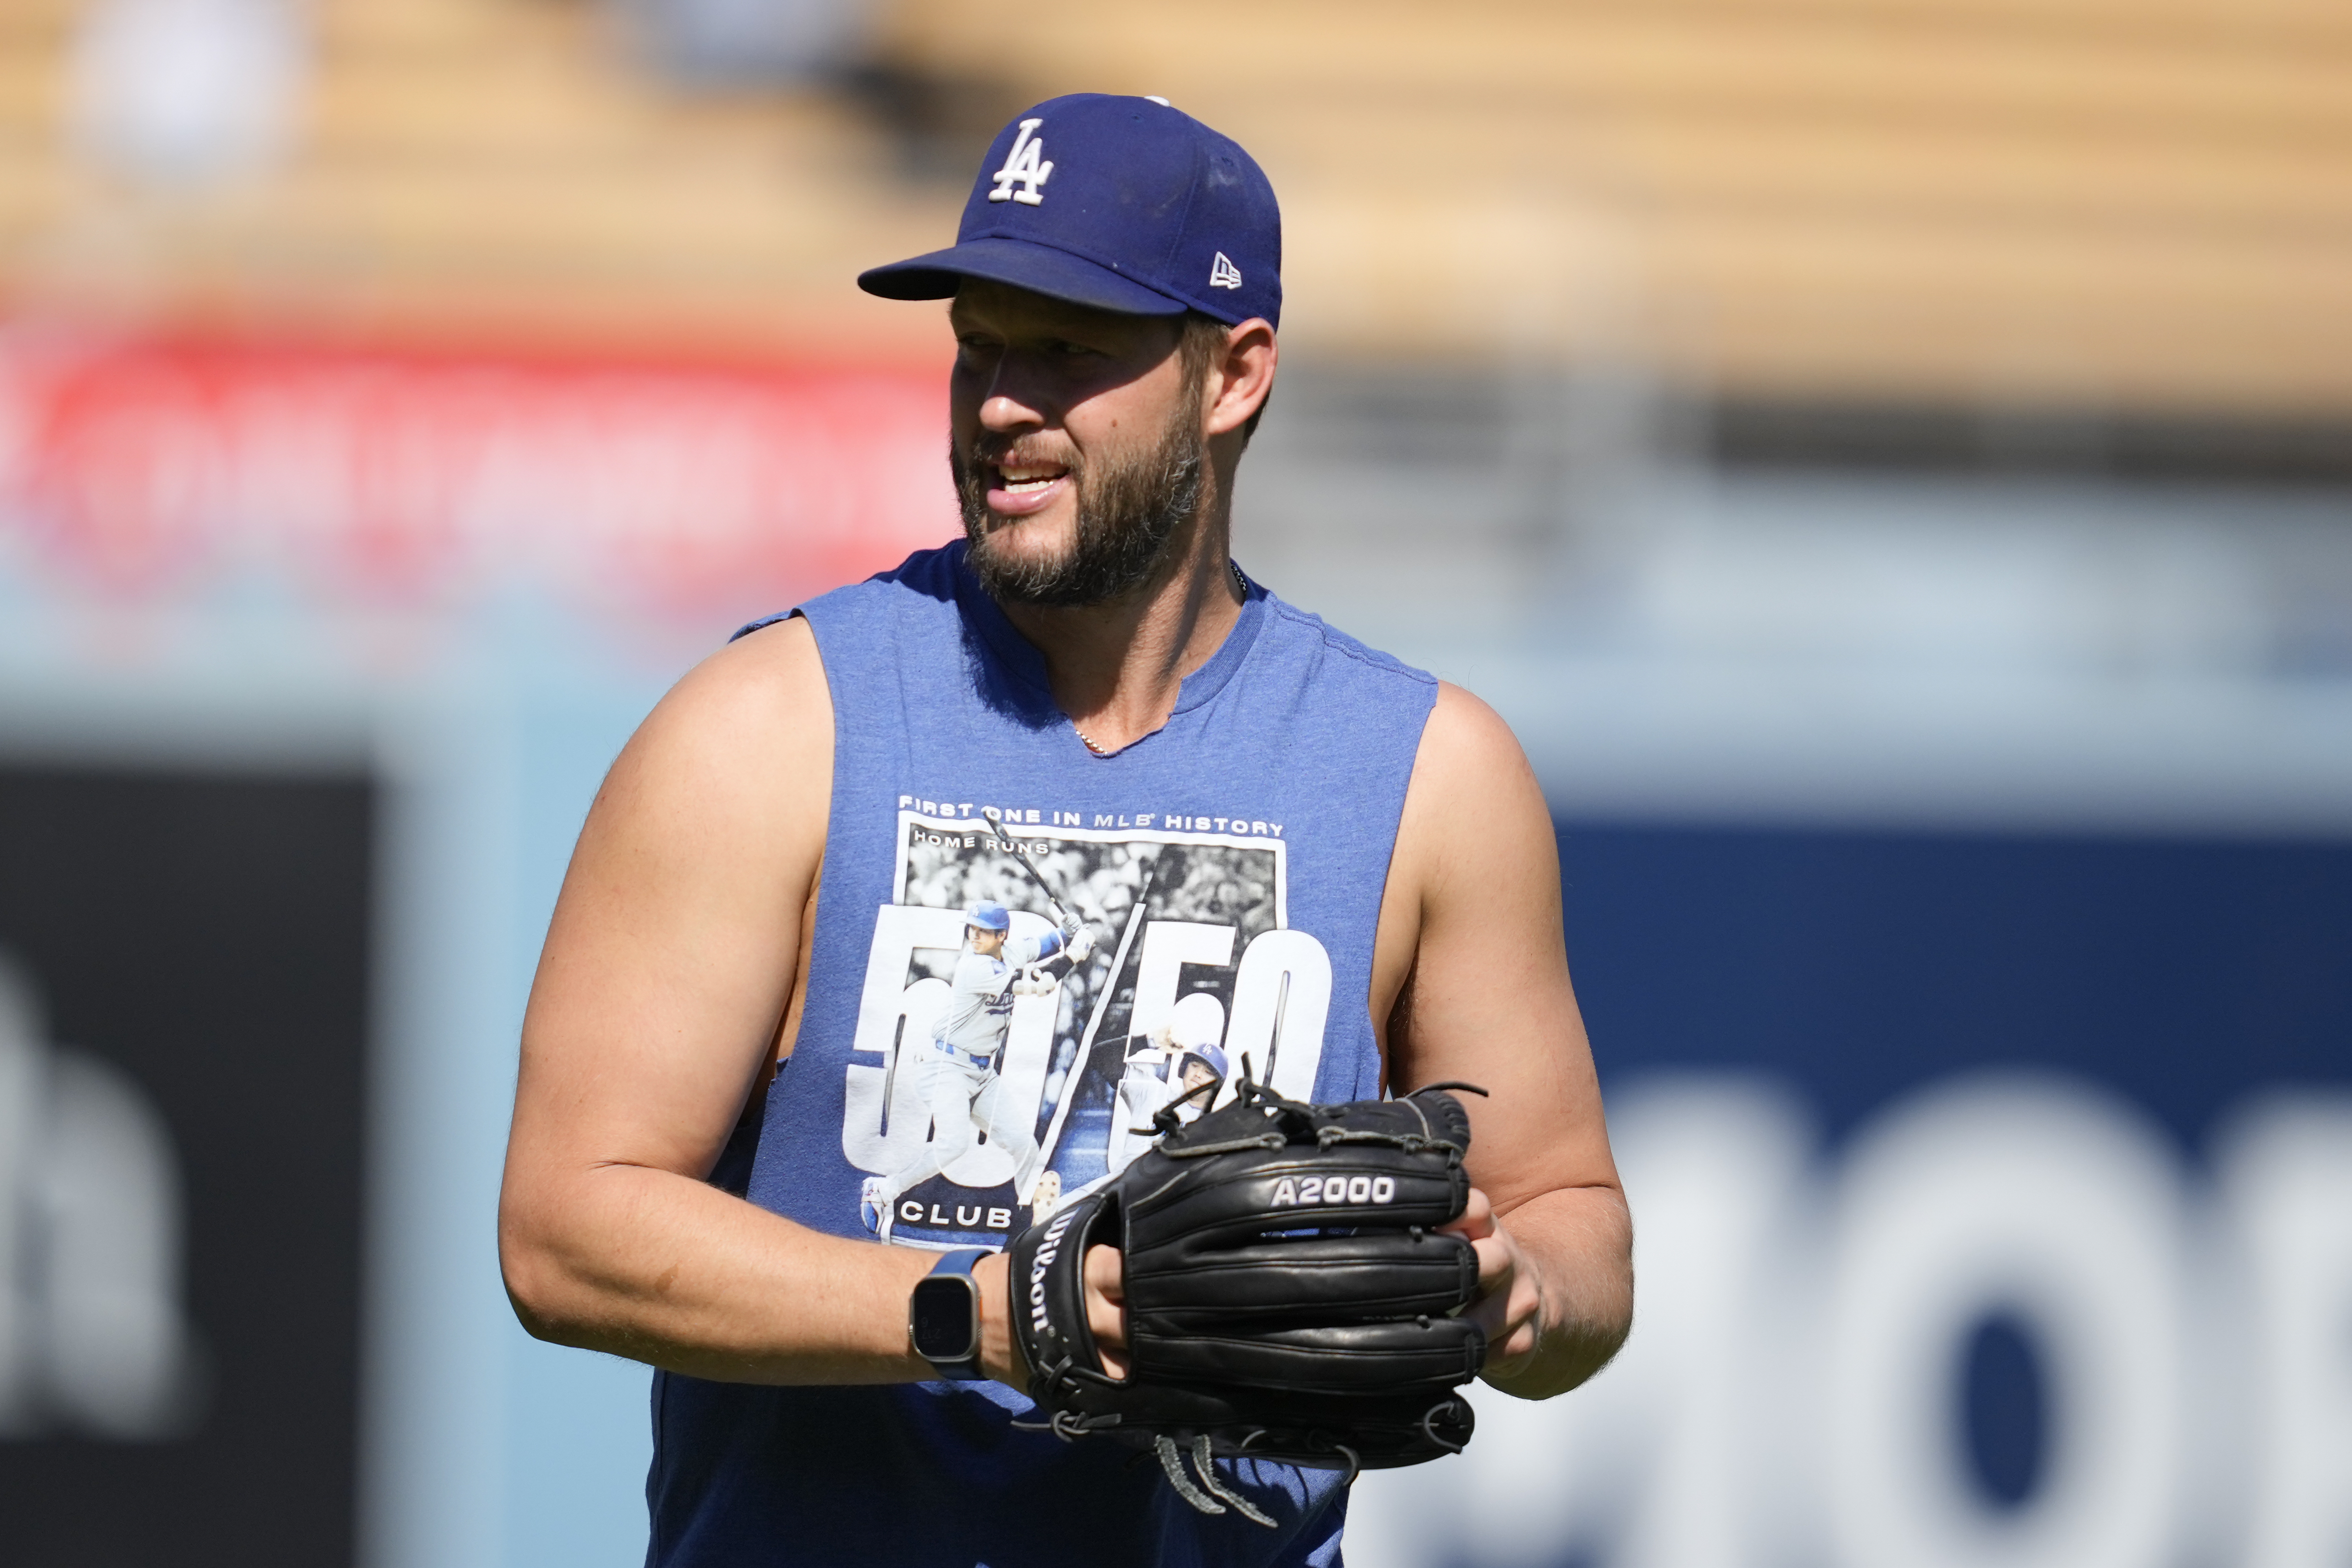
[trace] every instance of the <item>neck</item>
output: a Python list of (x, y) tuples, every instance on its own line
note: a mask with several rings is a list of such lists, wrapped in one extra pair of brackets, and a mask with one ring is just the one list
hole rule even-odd
[(1171, 539), (1170, 552), (1151, 578), (1126, 596), (1098, 605), (1066, 608), (1003, 604), (1007, 619), (1043, 653), (1053, 695), (1091, 748), (1103, 752), (1118, 752), (1161, 728), (1172, 714), (1183, 679), (1208, 662), (1237, 622), (1243, 600), (1230, 568), (1230, 517), (1226, 486), (1213, 479), (1199, 513)]

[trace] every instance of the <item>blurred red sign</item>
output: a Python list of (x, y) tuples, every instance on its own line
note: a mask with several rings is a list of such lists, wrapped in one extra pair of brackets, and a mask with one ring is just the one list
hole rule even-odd
[(540, 583), (595, 604), (669, 613), (787, 602), (882, 569), (955, 531), (955, 506), (946, 471), (944, 374), (893, 368), (670, 365), (143, 341), (66, 343), (20, 333), (0, 340), (0, 527), (30, 534), (47, 556), (114, 595), (184, 594), (236, 566), (285, 569), (314, 593), (432, 605), (501, 583)]

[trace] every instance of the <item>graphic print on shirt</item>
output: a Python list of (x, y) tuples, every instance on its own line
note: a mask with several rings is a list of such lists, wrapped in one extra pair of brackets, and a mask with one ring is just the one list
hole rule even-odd
[[(1031, 1222), (1097, 1186), (1150, 1146), (1152, 1113), (1197, 1086), (1177, 1114), (1187, 1119), (1231, 1098), (1242, 1068), (1287, 1096), (1312, 1099), (1333, 985), (1329, 955), (1315, 936), (1286, 926), (1287, 848), (1278, 824), (1234, 818), (1089, 816), (1067, 812), (943, 806), (901, 800), (892, 902), (877, 909), (845, 1088), (842, 1152), (865, 1179), (858, 1217), (883, 1240), (920, 1247), (1002, 1246)], [(969, 923), (990, 904), (1006, 915), (1003, 944)]]

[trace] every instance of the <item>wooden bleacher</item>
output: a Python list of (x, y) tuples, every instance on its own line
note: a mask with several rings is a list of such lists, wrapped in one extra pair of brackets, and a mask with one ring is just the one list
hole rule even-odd
[[(1486, 358), (1573, 353), (1632, 360), (1689, 387), (1736, 396), (2032, 404), (2352, 418), (2352, 12), (2320, 0), (1489, 0), (1437, 7), (1384, 0), (1128, 0), (1118, 5), (1031, 0), (1013, 12), (943, 0), (893, 0), (877, 48), (894, 82), (1009, 106), (1078, 87), (1160, 93), (1245, 142), (1268, 167), (1286, 205), (1292, 341), (1330, 353)], [(59, 134), (68, 0), (14, 0), (0, 23), (0, 252), (16, 300), (171, 317), (295, 320), (362, 330), (528, 331), (860, 353), (934, 343), (933, 318), (864, 300), (848, 283), (858, 266), (945, 240), (960, 191), (910, 177), (886, 125), (846, 91), (689, 96), (636, 67), (586, 0), (316, 0), (318, 66), (303, 138), (285, 167), (248, 186), (194, 197), (142, 193), (73, 157)]]

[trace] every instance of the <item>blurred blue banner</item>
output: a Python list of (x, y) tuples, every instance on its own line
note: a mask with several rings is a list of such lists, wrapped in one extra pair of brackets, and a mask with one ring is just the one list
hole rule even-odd
[(1360, 1483), (1349, 1560), (1381, 1564), (1968, 1565), (2342, 1563), (2352, 1518), (2352, 846), (2314, 842), (1863, 833), (1566, 824), (1560, 833), (1570, 940), (1637, 1226), (1638, 1323), (1625, 1354), (1584, 1392), (1538, 1406), (1485, 1394), (1480, 1435), (1463, 1458)]
[(1836, 1144), (1908, 1092), (1954, 1075), (2011, 1067), (2075, 1075), (2116, 1094), (2164, 1129), (2184, 1158), (2200, 1152), (2223, 1116), (2258, 1089), (2352, 1084), (2352, 850), (2347, 843), (1609, 826), (1570, 822), (1559, 834), (1570, 956), (1600, 1064), (1612, 1083), (1663, 1069), (1770, 1073), (1798, 1093)]

